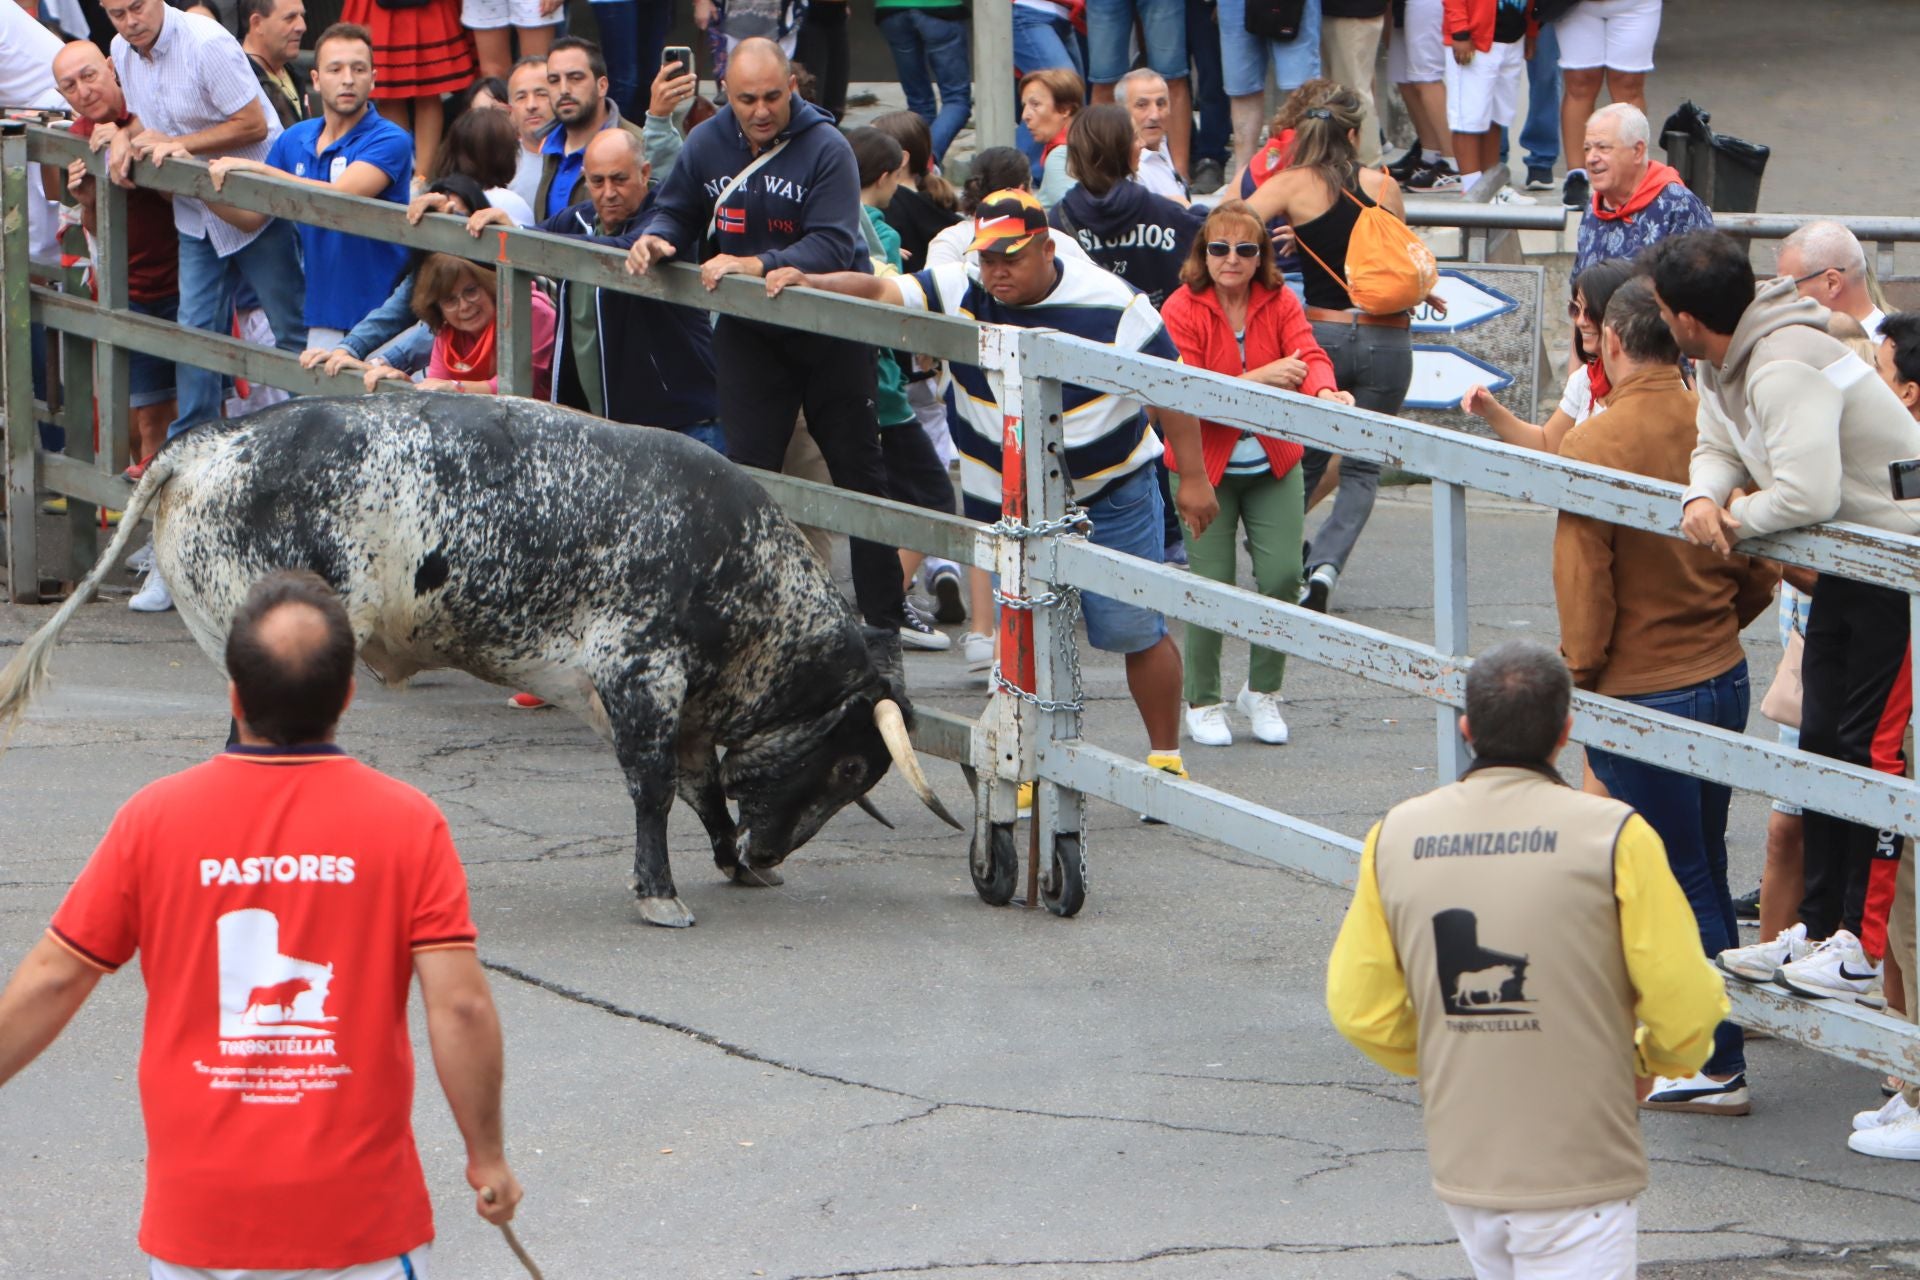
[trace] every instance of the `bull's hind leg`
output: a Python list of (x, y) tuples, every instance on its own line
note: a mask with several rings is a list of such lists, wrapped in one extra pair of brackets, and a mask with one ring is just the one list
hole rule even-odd
[(679, 928), (694, 925), (694, 916), (677, 895), (670, 870), (666, 820), (675, 795), (676, 740), (684, 681), (676, 674), (644, 669), (623, 673), (617, 686), (601, 686), (601, 699), (607, 709), (613, 742), (637, 812), (634, 884), (641, 918), (649, 924)]

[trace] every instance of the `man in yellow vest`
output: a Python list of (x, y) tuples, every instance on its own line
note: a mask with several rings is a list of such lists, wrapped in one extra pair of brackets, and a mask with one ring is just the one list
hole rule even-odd
[(1693, 916), (1653, 829), (1627, 805), (1568, 788), (1551, 765), (1570, 733), (1570, 675), (1557, 653), (1533, 641), (1502, 643), (1475, 661), (1468, 675), (1463, 730), (1476, 760), (1462, 780), (1394, 807), (1366, 838), (1353, 901), (1330, 959), (1326, 997), (1334, 1025), (1380, 1066), (1420, 1079), (1434, 1189), (1450, 1214), (1477, 1278), (1529, 1275), (1628, 1280), (1636, 1274), (1636, 1202), (1649, 1177), (1637, 1122), (1635, 1076), (1690, 1076), (1705, 1062), (1728, 1004), (1721, 978), (1703, 954)]

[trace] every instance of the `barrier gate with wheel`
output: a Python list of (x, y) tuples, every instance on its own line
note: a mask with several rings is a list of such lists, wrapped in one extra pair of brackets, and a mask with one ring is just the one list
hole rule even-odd
[[(641, 280), (625, 275), (620, 252), (526, 230), (492, 230), (476, 241), (458, 219), (434, 216), (411, 228), (396, 206), (237, 173), (219, 198), (230, 205), (481, 261), (499, 270), (503, 392), (529, 386), (530, 292), (535, 276), (557, 277), (980, 366), (1002, 382), (1007, 512), (993, 527), (777, 475), (754, 474), (796, 520), (999, 571), (1008, 672), (977, 720), (922, 709), (915, 735), (919, 749), (959, 762), (975, 789), (971, 874), (983, 899), (1004, 904), (1019, 886), (1015, 783), (1037, 781), (1030, 841), (1046, 871), (1036, 896), (1058, 915), (1074, 915), (1089, 892), (1083, 801), (1096, 797), (1334, 885), (1352, 884), (1359, 841), (1240, 796), (1159, 772), (1083, 738), (1072, 600), (1081, 589), (1099, 592), (1433, 701), (1439, 774), (1455, 778), (1467, 759), (1454, 725), (1469, 665), (1465, 491), (1474, 488), (1671, 536), (1678, 528), (1679, 487), (1535, 453), (1438, 427), (1328, 404), (1047, 331), (1002, 329), (798, 289), (770, 301), (757, 283), (732, 276), (708, 294), (692, 266), (674, 265)], [(1061, 384), (1114, 393), (1425, 475), (1433, 484), (1434, 636), (1401, 637), (1095, 546), (1079, 533), (1064, 465)], [(125, 504), (127, 351), (148, 351), (306, 394), (361, 393), (357, 377), (315, 374), (281, 353), (126, 312), (125, 191), (101, 183), (99, 303), (27, 281), (25, 163), (101, 162), (61, 129), (0, 124), (0, 264), (5, 265), (0, 402), (7, 424), (7, 571), (12, 598), (35, 603), (40, 591), (33, 499), (41, 488), (70, 497), (77, 561), (93, 561), (93, 506)], [(1573, 737), (1582, 743), (1908, 835), (1920, 833), (1920, 788), (1912, 782), (1577, 691)], [(1885, 1014), (1735, 982), (1730, 987), (1736, 1021), (1893, 1074), (1920, 1079), (1920, 1030)], [(1837, 524), (1741, 543), (1743, 550), (1916, 594), (1920, 541)], [(28, 324), (58, 336), (67, 453), (37, 447)], [(137, 166), (138, 185), (204, 198), (214, 195), (202, 163)], [(97, 400), (98, 448), (87, 429)]]

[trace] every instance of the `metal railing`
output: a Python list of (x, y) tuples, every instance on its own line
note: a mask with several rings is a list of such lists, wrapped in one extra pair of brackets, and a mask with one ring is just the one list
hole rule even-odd
[[(1073, 587), (1125, 600), (1435, 702), (1435, 744), (1443, 780), (1456, 777), (1468, 759), (1455, 727), (1469, 665), (1465, 494), (1470, 487), (1671, 536), (1679, 518), (1679, 487), (1357, 409), (1348, 409), (1046, 331), (995, 328), (795, 289), (772, 301), (756, 283), (732, 277), (708, 294), (691, 266), (672, 265), (642, 280), (625, 275), (619, 252), (534, 232), (491, 230), (476, 242), (455, 219), (436, 217), (410, 228), (396, 207), (238, 174), (221, 197), (226, 203), (483, 261), (500, 271), (503, 387), (528, 385), (528, 289), (547, 275), (978, 365), (1001, 378), (1009, 460), (1018, 459), (1028, 501), (1003, 530), (772, 474), (753, 474), (797, 520), (998, 570), (1004, 595), (1038, 601)], [(1435, 633), (1430, 641), (1396, 635), (1104, 549), (1070, 533), (1016, 536), (1066, 517), (1071, 507), (1059, 397), (1068, 382), (1431, 477)], [(124, 193), (102, 183), (100, 304), (26, 285), (23, 164), (29, 159), (63, 164), (85, 148), (56, 130), (0, 128), (0, 259), (5, 260), (3, 402), (7, 418), (10, 582), (16, 597), (31, 598), (33, 497), (40, 485), (85, 503), (124, 504), (125, 351), (144, 350), (306, 393), (358, 390), (358, 379), (311, 374), (285, 354), (125, 313)], [(1016, 780), (1036, 778), (1035, 832), (1049, 870), (1040, 895), (1059, 915), (1076, 911), (1087, 886), (1082, 797), (1101, 798), (1329, 883), (1351, 884), (1360, 846), (1355, 839), (1222, 790), (1173, 778), (1082, 738), (1075, 633), (1062, 609), (1031, 609), (1030, 698), (996, 694), (977, 721), (923, 710), (915, 737), (923, 750), (961, 762), (976, 787), (972, 872), (984, 898), (1003, 902), (1011, 893)], [(1920, 788), (1912, 782), (1587, 693), (1575, 694), (1573, 738), (1594, 747), (1909, 835), (1920, 833)], [(1907, 1078), (1920, 1078), (1920, 1030), (1883, 1014), (1730, 982), (1738, 1021)], [(96, 461), (36, 449), (26, 333), (29, 317), (58, 334), (72, 369), (92, 367), (102, 443)], [(1743, 542), (1741, 550), (1913, 593), (1920, 541), (1843, 524)], [(203, 165), (173, 162), (135, 170), (139, 184), (201, 197), (212, 195)]]

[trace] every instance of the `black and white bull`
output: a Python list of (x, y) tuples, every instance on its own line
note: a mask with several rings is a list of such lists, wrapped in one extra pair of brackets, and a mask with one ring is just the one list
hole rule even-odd
[(863, 626), (789, 520), (752, 480), (708, 448), (671, 432), (624, 427), (523, 399), (423, 394), (296, 400), (176, 438), (156, 459), (131, 499), (118, 535), (83, 584), (0, 674), (0, 722), (16, 717), (46, 679), (57, 634), (120, 556), (141, 516), (152, 515), (156, 561), (196, 642), (220, 666), (228, 625), (252, 583), (273, 568), (311, 568), (342, 595), (365, 664), (388, 683), (440, 666), (536, 694), (574, 712), (611, 740), (636, 808), (635, 888), (644, 920), (674, 927), (694, 922), (673, 886), (666, 823), (676, 789), (703, 821), (718, 867), (743, 884), (779, 883), (774, 868), (850, 801), (879, 816), (863, 797), (894, 762), (934, 813), (958, 827), (931, 791), (909, 743), (897, 634)]

